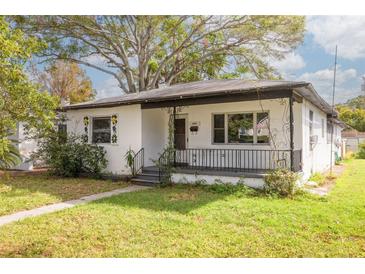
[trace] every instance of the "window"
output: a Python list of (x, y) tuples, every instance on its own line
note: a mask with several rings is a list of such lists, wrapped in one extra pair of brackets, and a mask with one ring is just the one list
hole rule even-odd
[(313, 111), (310, 110), (309, 113), (309, 133), (311, 137), (313, 134), (313, 115), (314, 117)]
[(321, 123), (322, 137), (323, 139), (325, 136), (325, 123), (324, 119), (321, 119)]
[(111, 118), (109, 117), (98, 117), (92, 119), (92, 142), (95, 143), (110, 143), (111, 141)]
[(312, 140), (313, 134), (313, 115), (314, 117), (313, 111), (310, 110), (309, 113), (309, 146), (311, 151), (313, 148)]
[(213, 114), (213, 143), (220, 144), (218, 143), (239, 144), (252, 144), (256, 143), (265, 144), (269, 143), (269, 112), (253, 112), (251, 113), (218, 114)]
[(256, 126), (257, 134), (257, 143), (269, 143), (269, 133), (270, 135), (269, 126), (269, 113), (267, 112), (260, 112), (262, 113), (257, 113), (257, 122)]
[(213, 123), (214, 123), (213, 127), (214, 143), (224, 143), (225, 141), (225, 115), (223, 114), (217, 114), (212, 118), (214, 119)]
[(253, 143), (254, 141), (254, 132), (253, 113), (247, 113), (243, 114), (229, 114), (228, 117), (228, 143)]
[(61, 134), (67, 134), (67, 125), (65, 124), (58, 124), (58, 133)]
[(67, 125), (65, 124), (58, 124), (58, 136), (60, 141), (62, 142), (66, 142), (67, 140)]
[(330, 144), (331, 142), (331, 136), (333, 128), (333, 127), (332, 123), (328, 120), (327, 121), (327, 143)]

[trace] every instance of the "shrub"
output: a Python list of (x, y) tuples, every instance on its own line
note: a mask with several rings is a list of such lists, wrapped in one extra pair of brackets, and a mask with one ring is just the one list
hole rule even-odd
[(241, 179), (235, 184), (233, 184), (229, 182), (226, 183), (219, 179), (216, 179), (213, 184), (209, 185), (204, 185), (205, 189), (212, 192), (224, 194), (237, 194), (239, 195), (244, 193), (245, 194), (256, 194), (256, 190), (245, 185), (243, 181), (243, 179)]
[(355, 154), (351, 151), (347, 151), (343, 158), (345, 160), (349, 160), (354, 158), (355, 156)]
[(37, 152), (33, 154), (33, 159), (37, 159), (43, 161), (50, 169), (52, 173), (59, 176), (72, 177), (77, 177), (82, 173), (88, 173), (98, 177), (100, 176), (102, 171), (107, 166), (107, 161), (105, 158), (106, 153), (103, 147), (101, 147), (95, 144), (88, 144), (82, 141), (82, 138), (73, 134), (68, 136), (59, 134), (55, 132), (49, 134), (38, 142), (39, 148)]
[(357, 154), (357, 158), (361, 159), (365, 159), (365, 142), (364, 142), (360, 144), (359, 145), (359, 150)]
[(269, 174), (268, 173), (265, 177), (265, 184), (264, 191), (268, 194), (277, 194), (281, 196), (288, 197), (292, 197), (295, 193), (297, 189), (296, 188), (296, 181), (299, 179), (298, 174), (292, 171), (285, 169), (279, 169), (271, 171)]
[(124, 156), (124, 160), (125, 159), (127, 163), (127, 167), (131, 170), (131, 174), (134, 175), (135, 175), (135, 171), (133, 167), (134, 165), (134, 158), (136, 154), (135, 153), (130, 147)]

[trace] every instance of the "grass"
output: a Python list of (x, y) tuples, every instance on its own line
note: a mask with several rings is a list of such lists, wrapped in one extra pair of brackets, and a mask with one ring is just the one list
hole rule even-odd
[(304, 194), (291, 199), (279, 199), (244, 192), (230, 193), (208, 191), (201, 187), (178, 186), (123, 194), (63, 211), (21, 221), (0, 228), (0, 256), (5, 257), (365, 257), (365, 160), (353, 160), (345, 162), (348, 167), (342, 176), (338, 178), (335, 187), (326, 198)]
[(4, 178), (5, 177), (0, 178), (0, 216), (10, 214), (22, 210), (30, 209), (49, 204), (78, 198), (84, 196), (111, 190), (125, 186), (125, 183), (114, 183), (107, 181), (83, 178), (74, 179), (70, 178), (66, 179), (62, 178), (53, 177), (45, 175), (36, 175), (32, 176), (24, 176)]
[(322, 185), (323, 184), (325, 180), (325, 176), (324, 174), (319, 172), (316, 172), (312, 174), (308, 180), (310, 181), (314, 181), (315, 182), (319, 185)]

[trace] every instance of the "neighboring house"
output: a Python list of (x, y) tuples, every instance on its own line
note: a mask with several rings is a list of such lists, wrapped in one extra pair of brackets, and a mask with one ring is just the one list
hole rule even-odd
[(17, 124), (15, 134), (9, 137), (11, 139), (15, 141), (14, 145), (18, 148), (21, 158), (21, 162), (18, 166), (12, 167), (12, 169), (19, 170), (33, 170), (33, 161), (30, 160), (31, 155), (37, 148), (37, 142), (33, 139), (28, 139), (25, 133), (24, 123), (20, 122), (18, 123)]
[(169, 117), (174, 118), (174, 139), (176, 150), (172, 161), (176, 168), (173, 178), (174, 182), (189, 182), (203, 179), (210, 183), (216, 179), (236, 183), (242, 175), (246, 184), (259, 187), (263, 185), (263, 176), (270, 170), (278, 168), (288, 168), (302, 174), (303, 181), (308, 179), (311, 173), (325, 171), (330, 167), (331, 129), (334, 128), (332, 164), (341, 153), (341, 130), (345, 125), (337, 119), (337, 112), (332, 117), (332, 108), (319, 96), (310, 83), (300, 82), (259, 80), (208, 80), (170, 86), (148, 91), (76, 104), (63, 107), (67, 115), (67, 131), (83, 135), (88, 142), (101, 144), (107, 151), (108, 166), (107, 171), (117, 174), (129, 174), (131, 170), (127, 167), (124, 156), (129, 148), (136, 152), (135, 169), (140, 175), (134, 180), (145, 181), (158, 181), (159, 169), (155, 163), (160, 157), (168, 143)]
[(355, 153), (358, 152), (359, 144), (364, 143), (365, 141), (365, 132), (360, 132), (354, 129), (350, 128), (345, 130), (342, 133), (342, 139), (344, 140), (346, 147), (346, 151), (350, 151)]

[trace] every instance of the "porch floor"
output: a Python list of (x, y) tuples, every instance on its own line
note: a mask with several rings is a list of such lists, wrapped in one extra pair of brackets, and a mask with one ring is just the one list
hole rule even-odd
[[(186, 167), (180, 166), (175, 168), (174, 173), (197, 174), (202, 175), (225, 176), (232, 177), (240, 177), (242, 176), (248, 178), (263, 178), (268, 172), (268, 170), (260, 169), (246, 169), (246, 170), (230, 168), (211, 168), (207, 167), (191, 166)], [(158, 166), (148, 166), (143, 168), (144, 171), (157, 172), (158, 174)]]

